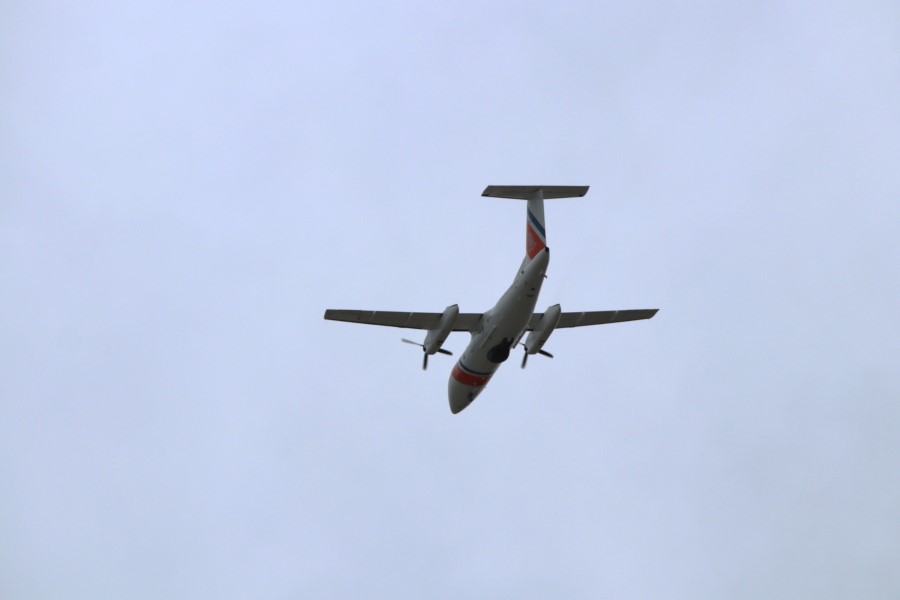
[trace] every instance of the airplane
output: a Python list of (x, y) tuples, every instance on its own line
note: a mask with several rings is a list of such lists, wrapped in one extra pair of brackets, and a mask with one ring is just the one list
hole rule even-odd
[(527, 331), (521, 368), (525, 369), (528, 356), (538, 354), (553, 358), (543, 347), (555, 329), (614, 323), (652, 318), (659, 309), (620, 310), (581, 312), (562, 312), (559, 304), (551, 306), (543, 314), (534, 311), (549, 263), (544, 212), (544, 200), (585, 196), (590, 186), (522, 186), (488, 185), (481, 196), (527, 201), (525, 256), (511, 285), (492, 308), (483, 313), (461, 313), (457, 304), (449, 306), (442, 312), (404, 312), (327, 309), (323, 318), (330, 320), (422, 330), (427, 332), (422, 343), (403, 338), (403, 342), (420, 346), (424, 352), (422, 368), (427, 369), (428, 357), (437, 353), (448, 355), (453, 353), (441, 347), (451, 332), (469, 332), (471, 340), (452, 370), (449, 380), (448, 394), (451, 413), (457, 414), (469, 406), (484, 389)]

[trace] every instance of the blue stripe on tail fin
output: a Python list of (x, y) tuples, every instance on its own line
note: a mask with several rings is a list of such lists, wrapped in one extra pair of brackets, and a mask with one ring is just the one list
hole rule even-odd
[(543, 197), (542, 190), (538, 189), (529, 196), (527, 202), (526, 245), (526, 254), (529, 260), (532, 259), (547, 246), (545, 223), (544, 222)]

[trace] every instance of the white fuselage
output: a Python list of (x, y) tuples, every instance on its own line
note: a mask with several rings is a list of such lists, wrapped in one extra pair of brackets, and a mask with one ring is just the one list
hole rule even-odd
[(508, 357), (511, 348), (515, 346), (525, 331), (533, 314), (549, 262), (549, 248), (544, 248), (531, 259), (525, 258), (512, 284), (492, 309), (484, 313), (478, 331), (473, 332), (471, 341), (454, 367), (449, 380), (448, 392), (451, 411), (455, 414), (463, 410), (479, 395), (495, 372)]

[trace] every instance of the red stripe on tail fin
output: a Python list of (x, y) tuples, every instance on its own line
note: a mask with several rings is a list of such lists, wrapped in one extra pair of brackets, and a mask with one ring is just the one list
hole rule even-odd
[(528, 223), (526, 233), (526, 252), (529, 258), (532, 259), (546, 247), (546, 243), (537, 232), (531, 223)]

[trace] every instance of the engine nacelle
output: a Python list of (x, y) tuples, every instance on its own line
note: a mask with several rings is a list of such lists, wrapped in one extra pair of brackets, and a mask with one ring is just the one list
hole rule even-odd
[(425, 340), (423, 344), (426, 354), (433, 355), (439, 350), (451, 331), (452, 331), (459, 314), (459, 306), (455, 304), (448, 306), (442, 314), (437, 327), (428, 331)]
[(560, 304), (549, 307), (545, 312), (533, 331), (530, 332), (524, 343), (527, 354), (535, 354), (539, 352), (550, 336), (555, 329), (560, 319), (561, 311)]

